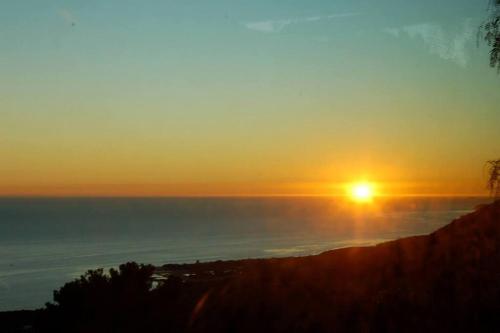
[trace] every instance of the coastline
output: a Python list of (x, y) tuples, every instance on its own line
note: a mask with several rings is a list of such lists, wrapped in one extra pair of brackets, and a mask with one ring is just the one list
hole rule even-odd
[[(323, 328), (338, 328), (362, 332), (364, 326), (355, 326), (342, 315), (333, 321), (324, 309), (335, 309), (336, 316), (345, 312), (360, 317), (368, 326), (388, 322), (401, 330), (409, 319), (416, 327), (409, 331), (421, 331), (424, 324), (433, 329), (440, 327), (447, 331), (478, 327), (480, 319), (491, 325), (490, 310), (500, 308), (495, 296), (500, 295), (500, 287), (493, 277), (500, 273), (497, 263), (500, 255), (500, 202), (479, 207), (474, 212), (461, 217), (427, 235), (407, 237), (371, 246), (342, 248), (308, 256), (279, 258), (234, 260), (184, 264), (166, 264), (155, 268), (151, 278), (159, 289), (164, 289), (154, 308), (160, 310), (165, 307), (171, 309), (167, 317), (155, 317), (158, 324), (172, 316), (176, 318), (179, 331), (231, 331), (233, 323), (242, 321), (237, 331), (249, 332), (270, 323), (267, 318), (257, 322), (251, 319), (262, 304), (266, 304), (266, 312), (279, 314), (278, 327), (285, 329), (285, 318), (292, 322), (299, 320), (297, 315), (304, 312), (311, 316), (304, 325), (321, 324)], [(47, 316), (46, 310), (3, 312), (4, 324), (18, 327), (21, 322), (29, 333), (32, 324)], [(430, 320), (429, 314), (440, 310), (442, 318)], [(456, 323), (448, 320), (458, 315), (462, 316)], [(479, 295), (475, 289), (478, 284), (484, 289)], [(315, 302), (303, 302), (304, 298), (314, 297)], [(385, 311), (372, 313), (383, 304)], [(195, 308), (196, 318), (191, 316)], [(420, 322), (425, 317), (428, 322)]]

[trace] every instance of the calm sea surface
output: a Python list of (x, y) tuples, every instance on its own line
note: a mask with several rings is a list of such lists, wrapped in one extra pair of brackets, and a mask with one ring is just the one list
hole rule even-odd
[(473, 210), (476, 205), (487, 200), (483, 198), (421, 198), (385, 199), (369, 207), (331, 198), (196, 198), (127, 199), (121, 198), (27, 199), (1, 198), (0, 203), (0, 311), (38, 308), (51, 299), (53, 290), (90, 269), (101, 267), (108, 268), (127, 261), (157, 264), (257, 257), (275, 257), (314, 254), (330, 249), (354, 245), (368, 245), (405, 236), (428, 233)]

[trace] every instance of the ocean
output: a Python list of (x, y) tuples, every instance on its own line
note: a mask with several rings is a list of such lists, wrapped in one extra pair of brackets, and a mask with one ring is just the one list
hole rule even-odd
[(408, 236), (428, 233), (473, 210), (476, 205), (486, 202), (487, 198), (378, 198), (371, 205), (353, 203), (341, 198), (315, 197), (275, 197), (271, 198), (0, 198), (0, 311), (38, 308), (52, 300), (52, 291), (90, 269), (115, 267), (127, 261), (157, 264), (249, 258), (296, 256), (314, 254), (332, 249), (350, 246), (363, 246)]

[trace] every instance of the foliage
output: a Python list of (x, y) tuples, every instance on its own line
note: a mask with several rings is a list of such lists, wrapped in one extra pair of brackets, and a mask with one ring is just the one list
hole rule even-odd
[(500, 0), (493, 0), (490, 5), (490, 16), (481, 26), (482, 37), (491, 48), (490, 53), (490, 66), (497, 69), (500, 73)]
[(498, 160), (492, 160), (487, 162), (488, 172), (489, 176), (487, 184), (487, 186), (489, 190), (491, 195), (496, 199), (500, 197), (500, 159), (496, 159)]
[[(103, 269), (90, 270), (79, 278), (66, 284), (54, 293), (54, 303), (47, 304), (47, 319), (45, 323), (46, 331), (60, 332), (67, 331), (77, 323), (83, 332), (96, 323), (102, 323), (102, 331), (107, 331), (112, 328), (116, 330), (124, 330), (128, 327), (134, 327), (134, 323), (129, 320), (132, 319), (142, 322), (148, 310), (147, 305), (150, 291), (152, 287), (152, 275), (154, 271), (154, 267), (150, 265), (140, 265), (136, 263), (131, 262), (120, 265), (118, 270), (110, 269), (108, 274), (104, 273)], [(123, 314), (133, 314), (134, 317), (122, 318)], [(61, 318), (56, 320), (53, 318)]]

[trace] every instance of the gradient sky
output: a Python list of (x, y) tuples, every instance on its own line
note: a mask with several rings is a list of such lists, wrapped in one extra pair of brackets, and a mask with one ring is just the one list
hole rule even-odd
[(19, 1), (0, 1), (0, 195), (172, 195), (319, 194), (338, 193), (341, 183), (364, 178), (383, 184), (385, 194), (461, 194), (484, 193), (484, 161), (500, 156), (500, 76), (488, 66), (488, 48), (476, 45), (478, 24), (486, 17), (487, 0), (402, 1), (292, 0), (288, 1), (242, 0), (112, 1)]

